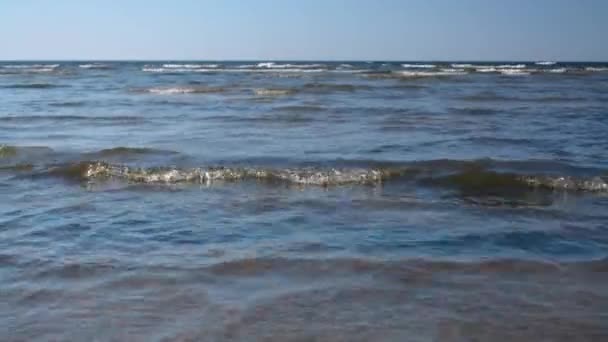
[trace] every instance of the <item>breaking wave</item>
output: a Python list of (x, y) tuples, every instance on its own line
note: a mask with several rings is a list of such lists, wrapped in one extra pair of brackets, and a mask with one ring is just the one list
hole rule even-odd
[(111, 65), (98, 63), (94, 63), (92, 64), (83, 64), (79, 65), (79, 68), (86, 69), (90, 69), (105, 70), (112, 69)]
[(270, 96), (268, 97), (277, 96), (290, 95), (296, 93), (296, 89), (281, 89), (275, 88), (277, 89), (263, 88), (258, 88), (253, 90), (254, 94), (258, 96)]
[(416, 69), (416, 68), (429, 69), (436, 68), (437, 66), (433, 64), (403, 64), (401, 65), (404, 69), (405, 68), (411, 69), (409, 68)]
[[(399, 165), (384, 165), (361, 167), (346, 166), (336, 167), (296, 167), (292, 168), (236, 167), (217, 166), (194, 168), (161, 167), (149, 168), (132, 167), (127, 165), (117, 165), (102, 161), (84, 161), (50, 168), (47, 174), (79, 180), (96, 181), (107, 179), (122, 180), (137, 183), (162, 183), (166, 184), (185, 183), (201, 183), (206, 184), (218, 181), (226, 181), (230, 182), (248, 180), (271, 182), (280, 182), (298, 185), (325, 186), (335, 186), (351, 184), (380, 184), (391, 181), (413, 181), (434, 186), (452, 187), (466, 194), (481, 195), (510, 195), (537, 189), (565, 191), (608, 192), (608, 176), (587, 176), (583, 177), (505, 172), (500, 172), (484, 167), (478, 162), (454, 161), (430, 161)], [(144, 149), (117, 148), (98, 152), (98, 157), (108, 157), (116, 154), (167, 153), (159, 150)]]
[(214, 87), (198, 86), (194, 87), (190, 86), (191, 87), (156, 87), (144, 89), (137, 89), (134, 91), (138, 92), (149, 93), (161, 95), (189, 94), (196, 94), (219, 93), (223, 92), (227, 89), (220, 87)]

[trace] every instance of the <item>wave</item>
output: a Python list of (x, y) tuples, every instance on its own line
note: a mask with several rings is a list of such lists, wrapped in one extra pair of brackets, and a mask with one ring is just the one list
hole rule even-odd
[(586, 71), (597, 72), (604, 72), (608, 71), (608, 67), (586, 67), (585, 69)]
[(106, 158), (112, 157), (146, 155), (161, 155), (178, 154), (178, 152), (167, 150), (143, 147), (115, 147), (113, 148), (103, 149), (99, 151), (87, 154), (87, 157)]
[(510, 64), (507, 64), (503, 65), (499, 65), (495, 67), (498, 69), (522, 69), (526, 68), (526, 64), (513, 64), (515, 65)]
[(303, 90), (315, 92), (353, 92), (359, 89), (368, 88), (364, 86), (359, 86), (351, 84), (324, 83), (306, 83), (302, 88)]
[(48, 83), (26, 83), (24, 84), (15, 84), (0, 86), (0, 87), (10, 89), (46, 89), (57, 88), (66, 87), (65, 85), (61, 85)]
[(159, 68), (145, 67), (141, 70), (144, 72), (157, 73), (215, 73), (223, 72), (228, 73), (318, 73), (327, 72), (327, 69), (318, 69), (296, 68), (233, 68), (235, 69), (229, 68)]
[(83, 101), (65, 101), (63, 102), (55, 102), (49, 103), (49, 106), (56, 107), (82, 107), (87, 105), (87, 102)]
[(287, 272), (291, 273), (295, 270), (301, 275), (346, 274), (364, 274), (369, 273), (375, 276), (403, 279), (406, 275), (413, 276), (427, 276), (438, 273), (497, 274), (503, 273), (526, 274), (541, 274), (580, 271), (595, 272), (604, 272), (608, 267), (608, 259), (601, 259), (585, 261), (561, 262), (562, 263), (535, 260), (517, 259), (500, 259), (477, 261), (459, 261), (416, 259), (405, 259), (386, 261), (363, 258), (298, 259), (266, 257), (268, 258), (248, 258), (232, 260), (208, 266), (206, 269), (216, 274), (226, 275), (261, 274), (272, 272)]
[(47, 154), (53, 152), (51, 148), (43, 146), (18, 146), (6, 145), (0, 144), (0, 158), (11, 158), (20, 156), (35, 155), (37, 156), (43, 154)]
[(501, 69), (500, 72), (502, 75), (513, 76), (527, 76), (531, 74), (531, 71), (529, 70), (515, 69)]
[(163, 68), (174, 69), (212, 69), (219, 68), (219, 64), (163, 64), (162, 66)]
[(429, 69), (436, 68), (437, 66), (433, 64), (402, 64), (401, 66), (404, 68), (410, 68), (417, 69), (415, 68)]
[(225, 91), (227, 89), (220, 87), (212, 87), (199, 86), (195, 87), (156, 87), (144, 89), (134, 90), (137, 92), (141, 92), (162, 95), (187, 94), (199, 94), (220, 93)]
[[(125, 124), (130, 123), (143, 123), (144, 118), (136, 116), (125, 116), (121, 115), (113, 116), (96, 116), (74, 115), (12, 115), (10, 116), (0, 116), (0, 122), (4, 122), (27, 123), (41, 121), (83, 121), (117, 123), (121, 123)], [(73, 106), (81, 106), (77, 103), (74, 103)], [(68, 103), (68, 107), (73, 104)], [(62, 106), (66, 104), (58, 104)]]
[(93, 64), (83, 64), (79, 65), (79, 68), (86, 69), (92, 69), (103, 70), (112, 69), (112, 67), (110, 65), (106, 64), (95, 63)]
[(556, 62), (550, 61), (540, 61), (535, 63), (537, 65), (547, 66), (551, 66), (557, 64)]
[(289, 95), (293, 94), (297, 92), (295, 89), (284, 89), (260, 88), (256, 88), (258, 89), (253, 89), (254, 94), (258, 96), (278, 96)]
[(467, 72), (455, 70), (449, 71), (402, 71), (394, 73), (400, 77), (409, 78), (415, 78), (434, 77), (457, 76), (467, 75)]
[(315, 63), (317, 64), (278, 64), (274, 62), (261, 62), (263, 63), (259, 63), (255, 66), (258, 68), (273, 69), (323, 69), (327, 67), (325, 66), (327, 65)]
[(451, 64), (451, 67), (456, 68), (464, 68), (466, 69), (472, 68), (476, 67), (472, 64), (467, 63), (461, 64), (457, 64)]
[(54, 69), (60, 67), (60, 64), (6, 64), (1, 66), (0, 65), (1, 68), (8, 69)]
[(194, 72), (199, 73), (211, 73), (220, 71), (219, 69), (209, 68), (173, 68), (153, 67), (146, 67), (142, 68), (142, 72), (159, 73), (190, 73)]
[[(299, 185), (330, 186), (353, 184), (379, 184), (393, 180), (419, 181), (424, 184), (454, 187), (465, 194), (482, 195), (507, 195), (520, 193), (535, 189), (565, 191), (608, 192), (608, 177), (596, 176), (583, 177), (502, 172), (491, 170), (479, 163), (462, 161), (434, 161), (397, 166), (391, 165), (372, 167), (337, 167), (331, 168), (319, 167), (275, 168), (243, 167), (226, 167), (222, 166), (184, 169), (171, 167), (141, 168), (112, 164), (102, 161), (86, 161), (50, 169), (49, 174), (75, 179), (91, 181), (107, 179), (118, 179), (138, 183), (211, 183), (215, 181), (229, 181), (252, 180), (271, 182), (282, 182)], [(163, 151), (119, 148), (107, 150), (105, 154), (124, 153), (167, 153)], [(440, 165), (449, 166), (453, 168), (435, 169)]]

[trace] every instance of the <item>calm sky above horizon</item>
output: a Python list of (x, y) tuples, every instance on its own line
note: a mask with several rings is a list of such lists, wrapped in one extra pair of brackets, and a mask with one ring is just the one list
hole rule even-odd
[(608, 1), (602, 0), (294, 0), (129, 0), (121, 1), (95, 0), (0, 0), (0, 59), (190, 59), (213, 60), (225, 59), (342, 60), (563, 60), (608, 61)]

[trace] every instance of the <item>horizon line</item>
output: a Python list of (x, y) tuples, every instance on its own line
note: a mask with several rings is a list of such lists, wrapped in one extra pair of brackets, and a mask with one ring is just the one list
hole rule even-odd
[(92, 58), (58, 59), (32, 59), (27, 58), (21, 59), (6, 59), (0, 58), (0, 62), (98, 62), (165, 62), (169, 61), (182, 62), (254, 62), (258, 61), (279, 62), (440, 62), (491, 62), (489, 63), (502, 62), (527, 63), (528, 62), (543, 62), (547, 61), (559, 63), (608, 63), (608, 60), (570, 60), (548, 59), (332, 59), (284, 59), (268, 58), (254, 59), (250, 58), (238, 59), (231, 58), (221, 59), (187, 59), (179, 58), (175, 59), (169, 58), (164, 59), (154, 58), (150, 59), (130, 58), (124, 59), (104, 58), (96, 59)]

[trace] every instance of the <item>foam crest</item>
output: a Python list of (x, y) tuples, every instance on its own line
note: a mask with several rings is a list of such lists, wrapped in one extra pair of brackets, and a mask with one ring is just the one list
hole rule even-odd
[(225, 91), (225, 89), (220, 87), (206, 87), (201, 86), (197, 87), (158, 87), (150, 88), (143, 90), (145, 92), (160, 95), (165, 95), (188, 94), (196, 94), (219, 93)]
[[(555, 191), (608, 192), (608, 178), (600, 176), (588, 177), (556, 176), (504, 173), (481, 169), (466, 170), (471, 164), (462, 162), (465, 169), (443, 176), (431, 176), (436, 172), (444, 173), (448, 170), (437, 170), (433, 163), (426, 165), (414, 165), (367, 167), (307, 167), (285, 168), (244, 167), (230, 167), (220, 166), (189, 168), (164, 167), (144, 168), (112, 164), (102, 161), (76, 163), (51, 169), (48, 174), (86, 181), (113, 179), (137, 183), (164, 183), (168, 184), (181, 183), (210, 183), (216, 181), (233, 181), (250, 180), (269, 182), (280, 182), (299, 185), (324, 186), (332, 186), (354, 184), (378, 184), (398, 179), (442, 186), (455, 187), (466, 193), (479, 195), (490, 194), (496, 195), (509, 194), (536, 189)], [(138, 150), (134, 153), (150, 153)], [(7, 150), (7, 154), (15, 153), (11, 150)]]
[(85, 162), (56, 170), (60, 174), (87, 180), (106, 179), (113, 178), (138, 183), (208, 183), (216, 181), (259, 180), (285, 182), (294, 184), (323, 186), (351, 184), (369, 184), (378, 183), (391, 176), (391, 171), (379, 169), (318, 169), (314, 168), (292, 169), (271, 169), (248, 167), (240, 168), (218, 167), (185, 169), (171, 168), (134, 168), (126, 166), (114, 165), (104, 162)]
[(432, 64), (402, 64), (401, 66), (404, 68), (410, 68), (414, 69), (418, 68), (425, 69), (431, 69), (436, 68), (436, 65)]

